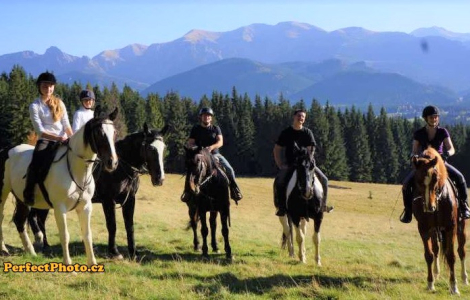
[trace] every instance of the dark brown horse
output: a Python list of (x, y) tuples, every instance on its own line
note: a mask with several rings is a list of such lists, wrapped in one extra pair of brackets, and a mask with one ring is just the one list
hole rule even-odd
[(202, 255), (208, 258), (208, 251), (207, 238), (209, 231), (207, 226), (206, 215), (208, 211), (210, 214), (210, 221), (212, 244), (213, 251), (218, 252), (216, 240), (216, 218), (219, 213), (224, 241), (224, 247), (227, 259), (232, 260), (232, 255), (229, 240), (230, 205), (229, 196), (228, 181), (226, 176), (218, 167), (214, 158), (208, 149), (197, 147), (193, 148), (185, 148), (186, 152), (186, 166), (188, 170), (189, 181), (189, 185), (193, 195), (188, 203), (191, 227), (193, 228), (194, 238), (194, 245), (195, 251), (198, 247), (197, 233), (196, 233), (198, 219), (201, 223), (202, 247)]
[(412, 162), (415, 169), (413, 192), (414, 193), (413, 208), (413, 213), (418, 223), (418, 229), (423, 242), (428, 274), (427, 278), (428, 284), (427, 289), (431, 291), (435, 291), (435, 275), (439, 275), (439, 259), (438, 254), (441, 250), (441, 256), (445, 257), (445, 261), (449, 268), (450, 273), (449, 284), (451, 294), (459, 294), (455, 273), (455, 264), (456, 258), (454, 246), (457, 238), (458, 244), (458, 253), (462, 264), (461, 276), (464, 284), (468, 284), (467, 274), (465, 264), (465, 244), (466, 240), (465, 227), (465, 220), (459, 217), (457, 196), (454, 187), (448, 178), (448, 174), (443, 160), (438, 152), (434, 149), (430, 147), (423, 152), (422, 157), (413, 157)]

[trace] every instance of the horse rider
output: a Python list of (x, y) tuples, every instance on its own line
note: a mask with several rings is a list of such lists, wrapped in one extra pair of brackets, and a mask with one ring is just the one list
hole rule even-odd
[[(225, 157), (219, 152), (219, 148), (223, 146), (223, 136), (219, 126), (212, 124), (212, 118), (214, 114), (213, 110), (208, 107), (200, 108), (199, 115), (200, 120), (199, 124), (194, 125), (191, 131), (187, 144), (190, 147), (196, 146), (208, 148), (214, 157), (217, 158), (226, 171), (226, 173), (230, 183), (230, 194), (232, 199), (239, 202), (243, 197), (235, 179), (235, 173), (232, 167)], [(188, 202), (191, 196), (191, 192), (189, 186), (189, 176), (186, 176), (185, 187), (181, 199), (184, 202)]]
[(85, 89), (80, 92), (79, 96), (81, 104), (80, 108), (76, 110), (73, 117), (72, 128), (73, 132), (77, 131), (91, 119), (94, 117), (93, 107), (95, 103), (95, 93), (91, 90)]
[[(275, 180), (274, 203), (277, 209), (276, 216), (284, 216), (286, 212), (286, 189), (288, 182), (292, 175), (295, 168), (293, 165), (295, 159), (294, 154), (294, 146), (296, 143), (298, 147), (307, 147), (312, 160), (315, 152), (316, 142), (312, 131), (308, 128), (303, 126), (306, 118), (306, 111), (303, 109), (295, 109), (293, 116), (293, 121), (292, 125), (283, 130), (278, 138), (273, 149), (274, 159), (279, 170)], [(327, 200), (328, 179), (319, 168), (315, 166), (315, 174), (319, 177), (324, 193), (321, 210), (324, 212), (330, 212), (334, 208), (326, 206)], [(282, 153), (284, 150), (284, 158), (283, 160)]]
[(52, 73), (44, 72), (38, 76), (36, 83), (40, 96), (31, 103), (29, 107), (29, 113), (34, 129), (38, 136), (38, 140), (34, 149), (31, 162), (28, 168), (25, 187), (23, 194), (25, 204), (32, 206), (34, 203), (34, 188), (36, 183), (42, 183), (45, 179), (50, 166), (60, 143), (66, 141), (73, 133), (70, 125), (66, 108), (62, 100), (54, 95), (54, 89), (57, 82), (55, 77)]
[[(423, 110), (422, 117), (425, 121), (426, 125), (414, 132), (411, 157), (420, 155), (429, 145), (439, 152), (444, 160), (450, 179), (455, 182), (459, 197), (459, 211), (462, 218), (466, 219), (470, 219), (470, 211), (467, 198), (467, 186), (464, 176), (453, 166), (447, 162), (447, 158), (453, 155), (455, 151), (449, 132), (444, 128), (439, 126), (439, 120), (440, 114), (439, 109), (435, 106), (426, 106)], [(413, 184), (409, 184), (414, 175), (414, 170), (412, 170), (405, 179), (402, 186), (403, 201), (405, 209), (400, 217), (400, 221), (404, 223), (410, 223), (412, 219)]]

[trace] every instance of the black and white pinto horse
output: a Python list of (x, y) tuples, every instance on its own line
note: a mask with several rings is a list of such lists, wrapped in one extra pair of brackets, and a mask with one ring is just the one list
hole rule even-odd
[(283, 249), (287, 245), (290, 257), (294, 257), (293, 234), (293, 224), (296, 231), (296, 238), (299, 249), (298, 255), (301, 262), (306, 263), (305, 239), (307, 232), (307, 222), (312, 218), (314, 222), (314, 229), (313, 240), (315, 248), (315, 259), (318, 266), (321, 266), (320, 247), (321, 236), (320, 235), (320, 229), (323, 218), (323, 213), (321, 209), (321, 205), (323, 196), (323, 188), (314, 171), (315, 165), (305, 147), (300, 148), (295, 146), (296, 159), (294, 165), (295, 169), (288, 183), (286, 191), (287, 206), (287, 214), (278, 218), (283, 227), (282, 244)]
[(194, 250), (198, 249), (197, 229), (198, 219), (201, 223), (202, 249), (202, 255), (208, 258), (208, 251), (207, 238), (209, 230), (207, 226), (206, 216), (208, 211), (210, 214), (211, 242), (213, 251), (218, 252), (216, 237), (216, 223), (217, 215), (220, 214), (222, 233), (224, 240), (224, 248), (227, 259), (232, 260), (232, 254), (229, 239), (230, 212), (229, 185), (227, 177), (219, 168), (215, 159), (208, 149), (197, 147), (191, 148), (185, 147), (186, 153), (186, 166), (188, 170), (189, 184), (194, 197), (187, 203), (189, 208), (190, 224), (193, 230), (194, 238)]
[[(109, 255), (114, 259), (122, 259), (123, 257), (118, 250), (116, 243), (116, 204), (121, 206), (127, 236), (129, 256), (134, 260), (137, 254), (135, 245), (134, 228), (135, 196), (138, 190), (140, 181), (140, 175), (145, 174), (150, 174), (152, 184), (155, 186), (161, 186), (165, 178), (163, 156), (165, 146), (163, 138), (169, 128), (166, 126), (160, 131), (154, 129), (150, 130), (145, 122), (142, 131), (127, 135), (124, 139), (117, 141), (115, 145), (119, 160), (119, 164), (116, 170), (110, 173), (100, 168), (96, 169), (94, 175), (96, 186), (95, 193), (92, 199), (92, 203), (101, 203), (104, 211), (108, 233), (108, 247)], [(45, 247), (47, 247), (47, 239), (44, 226), (47, 213), (37, 210), (37, 222), (34, 217), (30, 219), (30, 224), (39, 244), (42, 240)]]
[[(95, 190), (95, 184), (92, 174), (93, 164), (97, 158), (103, 162), (105, 170), (110, 172), (116, 169), (118, 164), (118, 159), (114, 144), (116, 132), (113, 122), (118, 112), (116, 108), (108, 117), (99, 117), (99, 112), (95, 111), (95, 117), (91, 120), (71, 137), (67, 145), (60, 146), (44, 182), (45, 189), (48, 194), (48, 201), (36, 186), (34, 208), (45, 209), (53, 208), (62, 247), (64, 264), (68, 265), (72, 263), (68, 247), (69, 241), (69, 236), (66, 219), (66, 213), (75, 208), (79, 219), (87, 258), (87, 264), (92, 265), (96, 264), (92, 243), (92, 233), (90, 223), (92, 208), (91, 200)], [(5, 171), (0, 173), (1, 196), (0, 203), (0, 243), (2, 252), (8, 255), (8, 250), (5, 245), (3, 235), (2, 224), (4, 216), (4, 208), (8, 195), (12, 193), (16, 199), (16, 207), (14, 215), (14, 222), (20, 235), (25, 251), (35, 256), (36, 254), (25, 228), (26, 221), (29, 213), (29, 207), (23, 203), (23, 192), (25, 185), (25, 176), (32, 157), (34, 146), (23, 144), (10, 149), (7, 155), (3, 155), (2, 166)]]

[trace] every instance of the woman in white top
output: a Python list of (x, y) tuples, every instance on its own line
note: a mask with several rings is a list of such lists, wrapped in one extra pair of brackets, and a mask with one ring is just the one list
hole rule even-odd
[(93, 91), (89, 90), (81, 90), (79, 98), (80, 96), (81, 107), (74, 113), (72, 127), (73, 132), (77, 131), (91, 119), (93, 118), (94, 114), (93, 108), (95, 101), (95, 96)]
[(55, 153), (60, 143), (66, 141), (73, 133), (70, 125), (66, 108), (61, 99), (53, 95), (56, 82), (57, 82), (55, 77), (52, 73), (47, 72), (40, 74), (36, 82), (40, 96), (29, 107), (30, 116), (34, 129), (37, 134), (38, 138), (33, 154), (32, 160), (28, 169), (25, 188), (23, 196), (25, 204), (30, 205), (34, 205), (34, 188), (36, 183), (42, 182), (46, 178), (48, 169), (54, 158)]

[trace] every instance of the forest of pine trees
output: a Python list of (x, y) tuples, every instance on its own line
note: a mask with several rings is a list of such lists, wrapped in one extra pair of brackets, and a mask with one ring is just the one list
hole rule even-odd
[[(188, 98), (182, 98), (176, 93), (169, 92), (165, 95), (151, 94), (144, 98), (127, 86), (120, 92), (116, 85), (102, 88), (98, 86), (83, 86), (78, 83), (70, 85), (58, 83), (54, 92), (65, 102), (70, 119), (80, 103), (78, 96), (83, 87), (93, 89), (97, 99), (97, 103), (109, 111), (115, 107), (119, 107), (119, 114), (115, 124), (121, 138), (128, 134), (142, 129), (145, 122), (152, 128), (160, 129), (167, 123), (170, 127), (170, 131), (166, 137), (165, 170), (170, 173), (184, 173), (184, 153), (183, 146), (187, 139), (190, 129), (198, 121), (197, 114), (200, 108), (206, 106), (212, 107), (215, 113), (214, 122), (221, 127), (224, 137), (224, 144), (221, 151), (230, 162), (239, 176), (274, 176), (276, 172), (272, 151), (276, 140), (282, 129), (291, 124), (293, 109), (302, 108), (307, 109), (307, 117), (305, 125), (313, 131), (317, 144), (315, 157), (318, 165), (331, 180), (382, 183), (400, 183), (409, 169), (409, 155), (411, 150), (412, 132), (425, 124), (419, 117), (412, 120), (388, 117), (383, 107), (377, 115), (371, 104), (365, 113), (354, 107), (337, 109), (327, 103), (323, 105), (314, 99), (308, 108), (302, 99), (293, 104), (282, 96), (274, 100), (257, 96), (253, 99), (241, 94), (234, 87), (230, 95), (214, 91), (212, 95), (202, 95), (198, 101)], [(27, 137), (32, 128), (28, 110), (29, 105), (38, 95), (35, 78), (27, 74), (21, 66), (14, 66), (9, 74), (3, 73), (0, 77), (0, 147), (26, 142)], [(450, 132), (457, 154), (450, 158), (449, 162), (461, 170), (467, 178), (470, 174), (470, 164), (466, 163), (470, 154), (469, 126), (458, 125), (446, 126)], [(445, 115), (440, 119), (445, 123)]]

